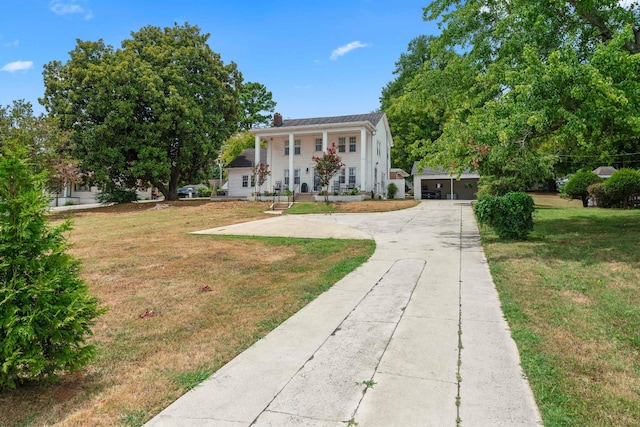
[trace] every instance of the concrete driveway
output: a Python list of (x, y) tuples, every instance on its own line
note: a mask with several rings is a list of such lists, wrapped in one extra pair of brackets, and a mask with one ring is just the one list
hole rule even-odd
[(478, 231), (468, 201), (424, 201), (416, 208), (388, 213), (285, 216), (199, 232), (210, 234), (240, 234), (375, 239), (377, 248), (372, 258), (222, 368), (210, 378), (179, 399), (149, 422), (148, 426), (378, 426), (541, 426), (541, 419), (530, 389), (521, 371), (517, 349), (510, 336), (479, 240)]

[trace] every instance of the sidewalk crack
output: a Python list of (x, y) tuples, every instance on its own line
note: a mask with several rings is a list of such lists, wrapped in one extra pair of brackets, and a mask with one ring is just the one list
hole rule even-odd
[(456, 376), (457, 392), (455, 401), (456, 407), (456, 427), (461, 427), (462, 421), (460, 414), (461, 397), (460, 393), (462, 380), (461, 373), (461, 369), (462, 359), (461, 359), (463, 347), (462, 338), (462, 261), (463, 239), (462, 240), (463, 232), (463, 212), (461, 206), (460, 211), (460, 223), (459, 246), (458, 250), (459, 252), (459, 266), (458, 289), (459, 306), (458, 329), (458, 355)]

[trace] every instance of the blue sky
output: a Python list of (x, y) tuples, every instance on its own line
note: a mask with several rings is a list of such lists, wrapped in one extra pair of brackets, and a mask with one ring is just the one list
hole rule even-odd
[(438, 30), (434, 23), (422, 21), (422, 9), (429, 2), (425, 0), (348, 0), (301, 1), (279, 0), (248, 1), (188, 0), (1, 0), (0, 29), (0, 105), (5, 106), (18, 99), (30, 100), (37, 114), (44, 111), (37, 100), (44, 92), (42, 73), (43, 65), (54, 60), (65, 62), (69, 59), (68, 53), (76, 46), (76, 39), (95, 41), (100, 39), (116, 48), (134, 32), (147, 25), (166, 27), (187, 22), (210, 34), (209, 45), (226, 62), (236, 62), (246, 81), (259, 82), (266, 86), (277, 103), (276, 109), (286, 118), (302, 118), (367, 113), (378, 108), (381, 89), (394, 77), (392, 73), (400, 54), (406, 51), (409, 40), (421, 34), (436, 34)]

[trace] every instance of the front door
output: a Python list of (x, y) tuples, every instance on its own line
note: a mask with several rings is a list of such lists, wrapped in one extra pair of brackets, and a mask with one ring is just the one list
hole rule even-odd
[(314, 181), (313, 186), (313, 191), (316, 192), (322, 191), (322, 189), (320, 181), (320, 177), (315, 168), (313, 168)]

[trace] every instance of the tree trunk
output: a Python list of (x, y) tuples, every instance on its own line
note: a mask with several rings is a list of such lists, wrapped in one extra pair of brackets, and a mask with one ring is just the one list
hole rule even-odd
[(636, 54), (640, 53), (640, 30), (634, 25), (632, 25), (632, 29), (634, 36), (634, 40), (632, 41), (626, 41), (625, 44), (625, 48), (632, 54)]
[(583, 206), (584, 208), (588, 207), (588, 203), (589, 197), (588, 195), (583, 195), (581, 198)]
[(171, 201), (175, 201), (179, 200), (177, 192), (178, 186), (178, 181), (179, 175), (178, 170), (172, 169), (168, 189), (166, 194), (165, 192), (165, 200)]
[(160, 182), (155, 182), (151, 181), (151, 185), (152, 185), (157, 188), (158, 188), (159, 193), (163, 193), (161, 194), (163, 195), (165, 200), (168, 200), (168, 192), (169, 192), (167, 187), (164, 183)]

